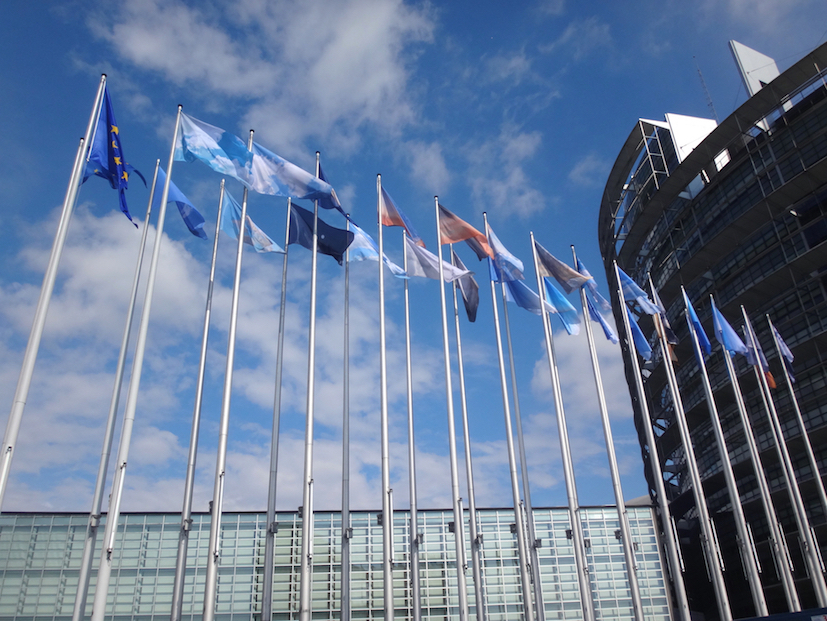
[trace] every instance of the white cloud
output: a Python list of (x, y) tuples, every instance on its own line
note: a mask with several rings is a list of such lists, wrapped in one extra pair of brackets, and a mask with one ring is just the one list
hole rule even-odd
[(565, 10), (565, 0), (540, 0), (538, 7), (541, 12), (550, 15), (562, 15)]
[(593, 52), (602, 48), (607, 48), (613, 45), (610, 26), (596, 17), (592, 17), (582, 20), (572, 21), (557, 39), (540, 47), (540, 51), (547, 53), (561, 53), (576, 60), (581, 60)]
[[(427, 8), (410, 7), (399, 0), (357, 0), (335, 3), (288, 0), (266, 3), (251, 0), (234, 4), (231, 9), (192, 7), (176, 1), (140, 0), (124, 5), (112, 24), (100, 24), (99, 15), (89, 24), (94, 34), (110, 42), (123, 57), (144, 69), (159, 72), (175, 84), (207, 91), (248, 106), (240, 126), (255, 128), (265, 145), (279, 137), (274, 149), (291, 157), (304, 152), (303, 142), (310, 137), (321, 138), (334, 151), (351, 153), (360, 145), (360, 132), (367, 126), (392, 135), (416, 119), (416, 109), (408, 91), (410, 46), (431, 41), (433, 26)], [(245, 29), (243, 39), (231, 35), (237, 27)]]
[(779, 26), (784, 30), (793, 16), (806, 14), (806, 6), (814, 3), (810, 0), (788, 0), (784, 2), (778, 2), (771, 0), (727, 0), (723, 3), (706, 0), (702, 6), (705, 12), (717, 12), (724, 9), (734, 21), (744, 24), (761, 32), (779, 34)]
[(466, 150), (471, 172), (470, 184), (472, 188), (473, 197), (481, 210), (514, 214), (521, 218), (538, 215), (546, 206), (546, 198), (534, 185), (530, 174), (526, 171), (526, 167), (542, 146), (542, 135), (539, 131), (525, 132), (510, 123), (502, 127), (499, 135), (480, 144), (470, 144)]
[(570, 171), (568, 175), (569, 180), (578, 185), (583, 186), (589, 186), (602, 185), (608, 174), (611, 164), (605, 159), (593, 153), (590, 153), (579, 160)]
[(519, 83), (527, 76), (531, 75), (531, 59), (528, 58), (524, 50), (508, 54), (500, 54), (486, 59), (485, 64), (485, 78), (489, 81), (505, 81)]
[(443, 154), (442, 146), (437, 142), (427, 143), (419, 141), (412, 141), (405, 145), (410, 164), (411, 177), (418, 182), (433, 190), (437, 195), (446, 191), (451, 177)]

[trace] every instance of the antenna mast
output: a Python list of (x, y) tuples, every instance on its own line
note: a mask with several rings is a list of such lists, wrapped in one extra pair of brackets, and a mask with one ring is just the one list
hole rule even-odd
[(706, 97), (707, 105), (716, 123), (719, 121), (712, 99), (707, 87), (703, 76), (697, 61), (696, 57), (693, 56), (693, 60), (695, 60), (697, 72), (701, 83), (702, 88)]

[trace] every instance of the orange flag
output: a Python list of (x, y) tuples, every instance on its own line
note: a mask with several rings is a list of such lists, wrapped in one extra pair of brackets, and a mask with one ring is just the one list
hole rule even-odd
[(455, 215), (440, 204), (439, 211), (440, 244), (449, 244), (464, 241), (468, 244), (478, 257), (481, 260), (487, 257), (494, 258), (494, 254), (489, 245), (485, 235), (469, 224)]

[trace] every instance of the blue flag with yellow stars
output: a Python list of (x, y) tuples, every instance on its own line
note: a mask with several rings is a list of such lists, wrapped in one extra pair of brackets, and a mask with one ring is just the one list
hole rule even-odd
[(95, 131), (91, 142), (84, 179), (84, 183), (92, 174), (107, 179), (114, 190), (118, 188), (120, 207), (125, 216), (137, 227), (130, 214), (126, 203), (125, 192), (128, 186), (129, 173), (134, 171), (143, 179), (141, 174), (125, 161), (117, 122), (115, 118), (108, 90), (104, 89), (103, 101)]

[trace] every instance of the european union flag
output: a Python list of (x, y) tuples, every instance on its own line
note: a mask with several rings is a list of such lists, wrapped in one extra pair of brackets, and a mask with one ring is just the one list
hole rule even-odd
[(129, 173), (134, 171), (146, 183), (141, 173), (126, 162), (119, 133), (119, 127), (115, 118), (110, 97), (105, 87), (102, 105), (97, 124), (91, 143), (84, 178), (84, 183), (92, 174), (101, 177), (109, 181), (111, 187), (118, 190), (120, 207), (125, 216), (137, 227), (130, 214), (126, 203), (125, 192), (128, 186)]

